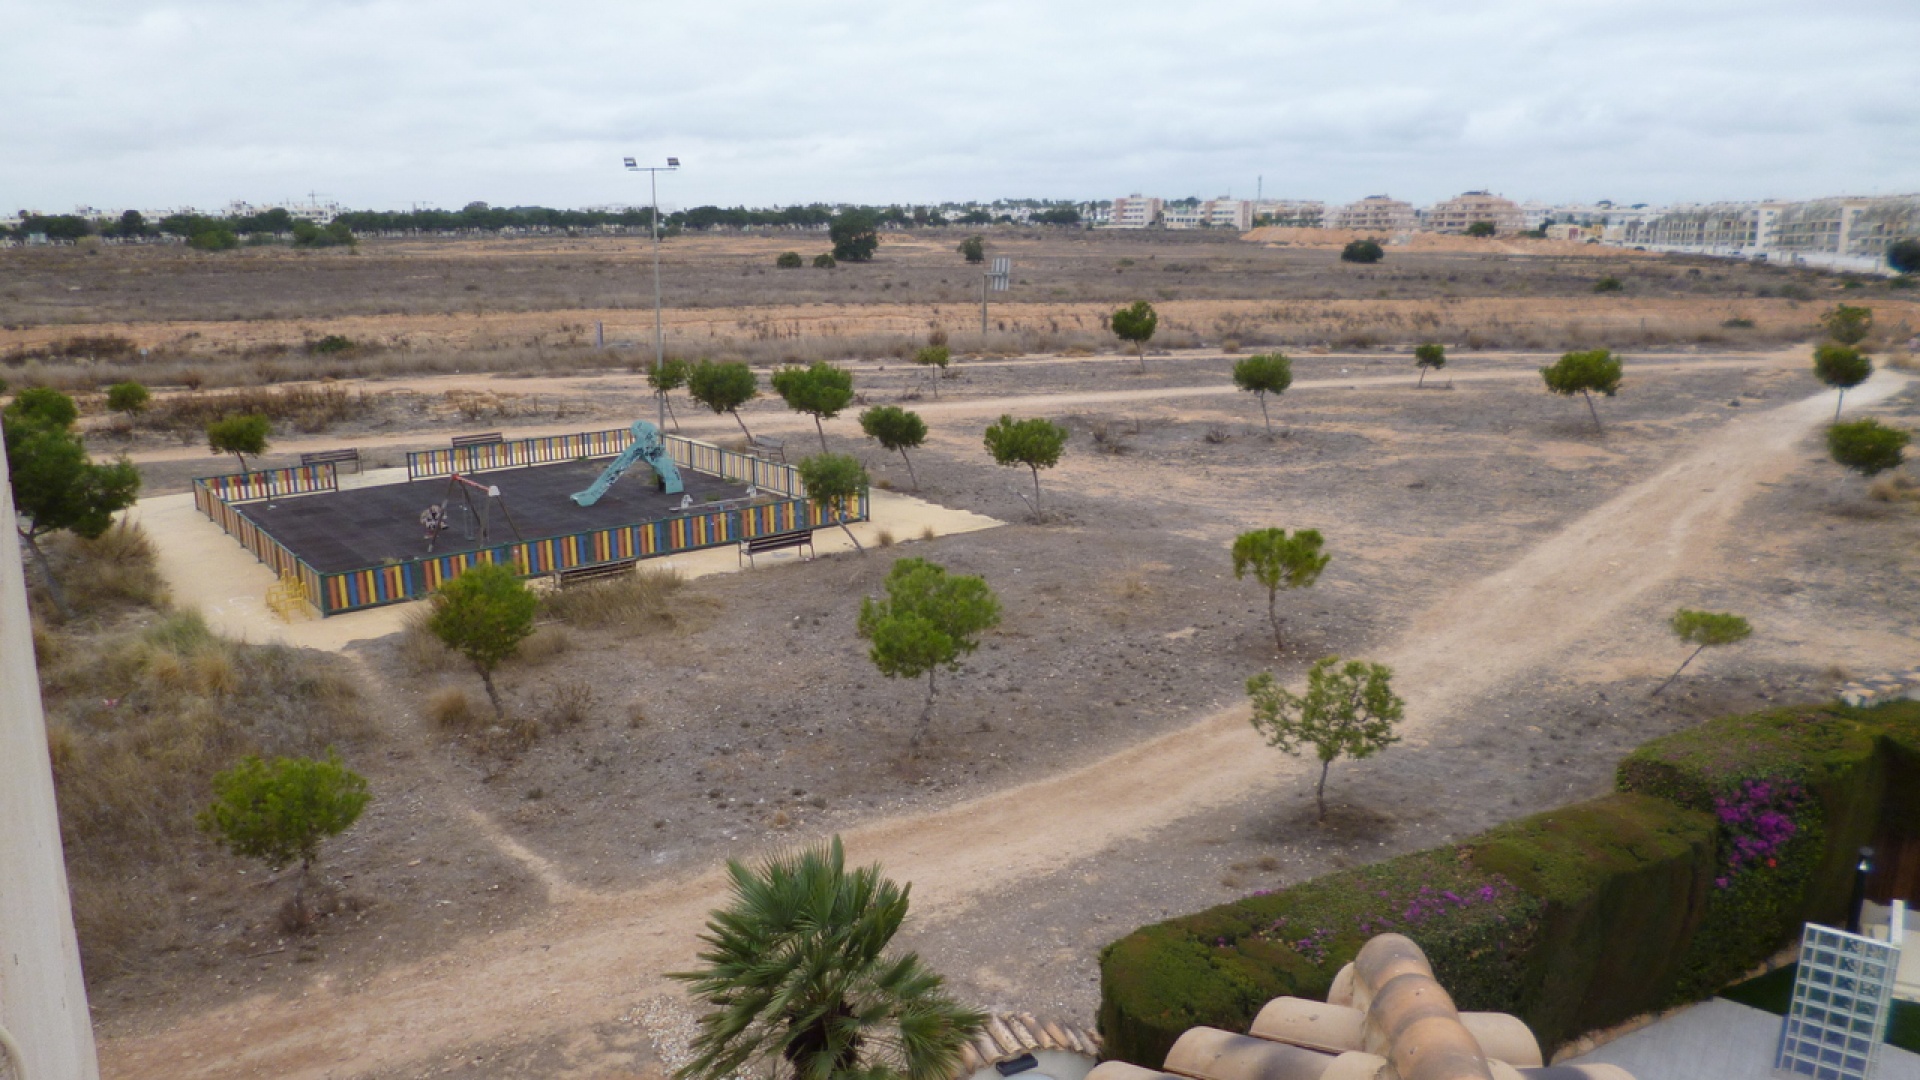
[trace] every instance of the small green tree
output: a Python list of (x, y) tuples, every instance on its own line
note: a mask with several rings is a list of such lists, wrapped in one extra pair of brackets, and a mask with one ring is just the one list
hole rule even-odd
[(1404, 702), (1390, 690), (1391, 669), (1376, 663), (1349, 661), (1342, 666), (1338, 657), (1326, 657), (1316, 662), (1308, 673), (1308, 691), (1303, 698), (1278, 685), (1271, 672), (1264, 672), (1248, 680), (1247, 691), (1253, 703), (1252, 725), (1275, 747), (1292, 756), (1311, 746), (1321, 764), (1315, 790), (1319, 822), (1326, 821), (1325, 783), (1332, 763), (1340, 758), (1364, 759), (1400, 740), (1394, 729), (1404, 714)]
[(786, 269), (803, 267), (805, 261), (798, 252), (788, 251), (777, 255), (775, 263), (777, 268)]
[(916, 351), (913, 359), (916, 364), (929, 368), (931, 386), (935, 397), (939, 397), (939, 383), (951, 360), (951, 351), (945, 343), (935, 343), (923, 347)]
[(111, 410), (125, 414), (130, 422), (134, 420), (150, 405), (150, 394), (146, 387), (136, 381), (126, 381), (109, 386), (106, 403)]
[(325, 760), (279, 757), (268, 763), (252, 755), (213, 778), (214, 802), (197, 816), (198, 825), (236, 856), (261, 860), (274, 872), (298, 861), (301, 868), (294, 901), (304, 923), (308, 917), (305, 895), (321, 842), (352, 827), (370, 800), (366, 779), (345, 767), (331, 748)]
[(692, 368), (687, 361), (671, 357), (656, 363), (649, 363), (647, 369), (647, 381), (673, 423), (676, 431), (680, 429), (671, 401), (671, 392), (687, 385)]
[(1305, 529), (1295, 531), (1291, 536), (1283, 528), (1269, 528), (1241, 533), (1235, 540), (1231, 553), (1234, 576), (1238, 581), (1250, 573), (1269, 593), (1268, 616), (1278, 651), (1284, 648), (1282, 637), (1283, 620), (1277, 615), (1277, 597), (1279, 590), (1312, 587), (1330, 560), (1330, 554), (1321, 553), (1323, 538), (1317, 530)]
[(239, 246), (239, 239), (231, 230), (216, 227), (197, 232), (189, 238), (188, 246), (195, 250), (213, 252), (231, 250)]
[(264, 454), (269, 444), (270, 422), (266, 416), (257, 413), (224, 417), (209, 423), (205, 429), (210, 450), (214, 454), (233, 453), (236, 457), (244, 474), (249, 471), (245, 456), (250, 454), (257, 457)]
[(1598, 294), (1614, 293), (1623, 292), (1625, 288), (1624, 282), (1618, 276), (1606, 275), (1596, 280), (1593, 287), (1593, 291)]
[(859, 419), (863, 432), (887, 450), (901, 453), (915, 488), (918, 491), (917, 478), (907, 451), (922, 446), (927, 435), (927, 426), (917, 413), (894, 406), (878, 406), (864, 411)]
[(1549, 392), (1570, 397), (1577, 393), (1585, 396), (1596, 430), (1600, 430), (1601, 426), (1592, 398), (1594, 391), (1609, 397), (1616, 395), (1622, 379), (1622, 362), (1607, 349), (1567, 352), (1553, 365), (1538, 369)]
[(1873, 365), (1868, 356), (1852, 346), (1835, 342), (1823, 342), (1815, 348), (1813, 371), (1825, 385), (1838, 389), (1839, 393), (1836, 403), (1835, 422), (1839, 420), (1846, 390), (1865, 382), (1872, 375)]
[(1841, 304), (1820, 315), (1820, 325), (1834, 341), (1847, 346), (1857, 346), (1869, 335), (1873, 326), (1873, 312), (1870, 308)]
[(980, 576), (949, 575), (945, 568), (922, 559), (906, 558), (894, 563), (886, 582), (887, 598), (882, 601), (864, 597), (858, 621), (858, 636), (873, 642), (868, 656), (883, 675), (890, 678), (927, 678), (927, 696), (911, 745), (918, 747), (931, 719), (937, 691), (936, 678), (939, 669), (958, 671), (960, 658), (977, 650), (980, 635), (1000, 623), (1001, 612), (998, 599)]
[(478, 672), (497, 717), (504, 720), (504, 709), (493, 679), (493, 671), (516, 651), (521, 642), (532, 633), (539, 602), (512, 567), (491, 563), (475, 564), (436, 590), (426, 628), (445, 645), (466, 657)]
[(1475, 238), (1489, 238), (1495, 236), (1497, 231), (1495, 222), (1482, 220), (1470, 223), (1466, 230), (1465, 235)]
[(98, 538), (112, 525), (115, 514), (134, 503), (141, 483), (137, 468), (123, 457), (112, 464), (93, 464), (80, 437), (63, 425), (45, 421), (46, 410), (17, 413), (11, 405), (4, 420), (4, 451), (17, 518), (16, 528), (21, 541), (25, 542), (48, 585), (49, 594), (63, 620), (72, 616), (59, 580), (39, 540), (55, 531), (69, 531), (86, 539)]
[(717, 414), (730, 413), (750, 440), (751, 435), (737, 409), (758, 396), (757, 380), (751, 368), (743, 362), (716, 363), (703, 358), (687, 376), (688, 395)]
[(1717, 613), (1680, 608), (1669, 620), (1670, 629), (1682, 642), (1696, 646), (1675, 672), (1659, 685), (1650, 696), (1659, 696), (1705, 648), (1735, 644), (1749, 637), (1752, 630), (1747, 620), (1733, 613)]
[(794, 1080), (942, 1080), (960, 1073), (961, 1052), (987, 1018), (958, 1004), (943, 991), (941, 977), (927, 969), (916, 954), (891, 955), (886, 950), (908, 913), (909, 892), (883, 876), (878, 865), (848, 871), (838, 836), (827, 845), (767, 856), (757, 868), (729, 859), (732, 901), (708, 920), (697, 970), (669, 974), (707, 1007), (691, 1045), (693, 1059), (674, 1074), (677, 1080), (717, 1080), (750, 1075), (790, 1077)]
[(1444, 346), (1436, 342), (1426, 342), (1415, 347), (1413, 354), (1416, 365), (1420, 370), (1417, 388), (1423, 386), (1425, 376), (1430, 369), (1436, 371), (1444, 368), (1447, 362)]
[(1827, 440), (1830, 455), (1835, 462), (1868, 477), (1899, 467), (1903, 460), (1903, 451), (1910, 441), (1910, 434), (1906, 431), (1888, 426), (1873, 418), (1829, 426)]
[(813, 268), (832, 269), (837, 266), (837, 261), (833, 255), (829, 253), (820, 253), (814, 257), (812, 264)]
[(793, 366), (781, 369), (772, 376), (772, 386), (792, 411), (810, 414), (815, 420), (823, 452), (828, 449), (821, 421), (836, 417), (854, 398), (852, 372), (822, 361), (817, 361), (807, 368)]
[(1236, 362), (1232, 370), (1232, 379), (1240, 390), (1255, 394), (1261, 407), (1267, 434), (1272, 435), (1270, 416), (1268, 411), (1267, 394), (1281, 395), (1290, 387), (1292, 381), (1291, 360), (1285, 354), (1277, 353), (1251, 355)]
[(1378, 242), (1372, 239), (1358, 239), (1347, 243), (1343, 248), (1339, 258), (1343, 261), (1362, 264), (1378, 263), (1384, 256), (1384, 250)]
[(1145, 370), (1144, 357), (1144, 346), (1153, 336), (1158, 326), (1158, 316), (1151, 304), (1143, 299), (1114, 312), (1109, 319), (1110, 328), (1117, 338), (1133, 344), (1143, 372)]
[(33, 387), (20, 391), (4, 410), (4, 418), (7, 423), (36, 422), (63, 430), (70, 429), (78, 418), (78, 409), (73, 399), (58, 390), (48, 387)]
[(1033, 512), (1038, 515), (1040, 504), (1039, 469), (1054, 467), (1058, 462), (1070, 433), (1066, 428), (1041, 418), (1035, 418), (1017, 421), (1004, 414), (983, 433), (985, 446), (998, 465), (1005, 467), (1024, 465), (1030, 468), (1034, 487)]
[(858, 552), (864, 555), (864, 549), (848, 525), (848, 507), (860, 493), (869, 489), (871, 483), (869, 475), (857, 459), (849, 455), (824, 453), (804, 458), (796, 467), (809, 498), (824, 512), (832, 514)]
[(873, 213), (864, 209), (855, 208), (844, 211), (830, 220), (829, 234), (833, 244), (832, 256), (836, 261), (853, 262), (870, 262), (878, 246), (877, 219)]
[(984, 239), (979, 236), (971, 236), (961, 241), (957, 248), (958, 252), (963, 255), (966, 262), (970, 264), (979, 264), (985, 261), (985, 250)]

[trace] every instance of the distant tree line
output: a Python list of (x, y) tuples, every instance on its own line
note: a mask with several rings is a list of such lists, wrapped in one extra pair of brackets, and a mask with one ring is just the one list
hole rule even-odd
[[(203, 239), (194, 245), (212, 250), (247, 243), (290, 241), (300, 246), (351, 244), (354, 235), (405, 233), (558, 232), (616, 227), (646, 231), (652, 227), (652, 210), (646, 207), (617, 210), (563, 210), (537, 206), (497, 207), (474, 201), (459, 210), (351, 211), (340, 213), (326, 227), (298, 218), (281, 207), (241, 216), (213, 216), (181, 212), (151, 222), (137, 210), (127, 210), (116, 220), (99, 222), (77, 215), (24, 214), (17, 228), (0, 227), (0, 239), (40, 235), (57, 242), (73, 242), (93, 235), (116, 240)], [(723, 229), (826, 229), (836, 216), (851, 210), (868, 214), (878, 229), (893, 229), (1015, 222), (1012, 213), (976, 209), (950, 214), (934, 206), (843, 206), (815, 203), (772, 209), (705, 205), (661, 215), (662, 234)], [(1078, 225), (1082, 216), (1075, 205), (1023, 200), (1005, 206), (1028, 209), (1033, 224)]]

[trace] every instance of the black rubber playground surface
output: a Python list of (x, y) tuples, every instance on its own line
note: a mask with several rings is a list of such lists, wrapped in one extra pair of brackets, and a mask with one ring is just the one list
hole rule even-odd
[[(419, 514), (429, 506), (446, 502), (448, 527), (440, 533), (432, 554), (437, 555), (619, 526), (637, 525), (678, 515), (682, 496), (658, 493), (650, 469), (638, 466), (625, 475), (591, 508), (577, 507), (568, 496), (589, 486), (608, 464), (604, 461), (574, 462), (473, 474), (471, 479), (500, 488), (501, 499), (488, 499), (483, 492), (462, 485), (451, 489), (446, 478), (373, 486), (245, 504), (234, 508), (323, 574), (355, 570), (428, 556)], [(707, 503), (744, 498), (746, 486), (683, 469), (682, 479), (696, 511)], [(482, 541), (480, 514), (487, 513), (490, 540)]]

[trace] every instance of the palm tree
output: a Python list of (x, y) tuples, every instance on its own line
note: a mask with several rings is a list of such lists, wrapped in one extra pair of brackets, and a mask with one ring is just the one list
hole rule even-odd
[(729, 859), (733, 903), (713, 914), (703, 935), (702, 970), (671, 974), (710, 1006), (692, 1046), (697, 1057), (675, 1074), (682, 1080), (720, 1080), (753, 1065), (776, 1060), (785, 1063), (777, 1075), (798, 1080), (845, 1080), (850, 1077), (903, 1077), (907, 1080), (946, 1080), (957, 1071), (962, 1048), (985, 1022), (985, 1016), (954, 1001), (941, 990), (941, 977), (925, 968), (915, 953), (887, 956), (884, 951), (908, 912), (908, 890), (883, 877), (877, 864), (848, 872), (838, 836), (828, 844), (771, 856), (755, 868)]

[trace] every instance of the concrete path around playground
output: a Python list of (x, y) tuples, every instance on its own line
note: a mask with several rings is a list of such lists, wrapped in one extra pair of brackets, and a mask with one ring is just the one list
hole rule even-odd
[[(1717, 997), (1661, 1019), (1562, 1064), (1606, 1063), (1620, 1066), (1639, 1080), (1762, 1080), (1776, 1075), (1772, 1068), (1782, 1019), (1776, 1015)], [(1920, 1055), (1883, 1044), (1872, 1080), (1920, 1080)]]
[[(398, 604), (325, 618), (283, 620), (268, 607), (265, 595), (276, 582), (271, 570), (195, 508), (191, 492), (141, 500), (128, 516), (143, 527), (157, 549), (159, 570), (177, 607), (198, 610), (214, 631), (254, 643), (273, 642), (338, 652), (355, 641), (377, 638), (399, 631), (412, 604)], [(874, 548), (883, 532), (900, 541), (978, 531), (1004, 524), (995, 518), (944, 507), (895, 492), (875, 489), (871, 492), (872, 521), (851, 525), (863, 545)], [(676, 570), (688, 578), (740, 570), (735, 544), (649, 560), (649, 566)], [(405, 480), (404, 469), (385, 469), (341, 477), (343, 489)], [(815, 531), (815, 548), (820, 556), (853, 549), (845, 531), (835, 527)], [(791, 551), (759, 556), (762, 565), (799, 558)]]

